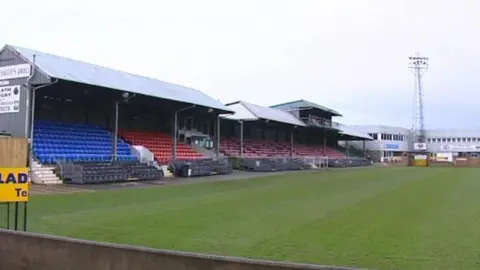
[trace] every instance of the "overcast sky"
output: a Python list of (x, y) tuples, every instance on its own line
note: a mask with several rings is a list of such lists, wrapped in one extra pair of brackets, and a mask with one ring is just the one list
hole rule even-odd
[(419, 51), (422, 55), (430, 57), (430, 67), (424, 78), (426, 122), (427, 128), (455, 128), (480, 127), (476, 122), (480, 114), (479, 97), (480, 33), (479, 22), (480, 0), (291, 0), (173, 0), (99, 1), (23, 0), (18, 2), (8, 1), (2, 4), (0, 42), (34, 49), (127, 71), (199, 89), (225, 103), (240, 100), (263, 105), (270, 105), (303, 98), (336, 109), (345, 116), (337, 121), (349, 124), (379, 124), (412, 127), (413, 76), (408, 69), (408, 57)]

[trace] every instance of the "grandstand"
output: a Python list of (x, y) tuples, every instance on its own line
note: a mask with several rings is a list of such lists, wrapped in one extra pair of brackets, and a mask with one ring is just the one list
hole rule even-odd
[[(9, 80), (2, 84), (2, 91), (14, 91), (14, 95), (2, 105), (0, 116), (1, 132), (10, 136), (33, 138), (33, 149), (31, 158), (32, 178), (36, 183), (62, 183), (61, 179), (78, 183), (92, 183), (156, 179), (172, 172), (177, 175), (196, 176), (231, 172), (231, 164), (224, 159), (238, 158), (254, 160), (253, 166), (263, 160), (263, 170), (307, 169), (302, 158), (321, 158), (344, 161), (353, 155), (338, 145), (338, 140), (371, 140), (369, 136), (349, 129), (333, 121), (332, 117), (341, 116), (338, 112), (308, 101), (302, 100), (266, 107), (242, 101), (235, 102), (225, 105), (198, 90), (20, 47), (6, 45), (0, 52), (0, 68), (9, 71), (3, 78)], [(93, 173), (96, 169), (107, 173)], [(162, 175), (153, 170), (162, 170)]]
[(241, 157), (254, 157), (319, 156), (337, 159), (343, 159), (349, 157), (349, 153), (340, 148), (337, 140), (371, 140), (370, 136), (349, 129), (331, 120), (333, 116), (341, 116), (338, 112), (308, 101), (301, 100), (268, 107), (265, 107), (243, 101), (239, 101), (227, 104), (236, 113), (224, 117), (228, 122), (222, 124), (221, 152), (228, 156)]

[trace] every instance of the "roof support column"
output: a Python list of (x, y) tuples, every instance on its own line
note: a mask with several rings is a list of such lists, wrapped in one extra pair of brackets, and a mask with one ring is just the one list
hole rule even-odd
[(241, 158), (243, 158), (244, 148), (244, 124), (243, 120), (241, 120), (239, 121), (240, 125), (240, 152), (239, 154)]
[(290, 133), (290, 157), (293, 158), (294, 154), (294, 131), (293, 129)]
[(117, 160), (117, 156), (118, 150), (117, 151), (118, 145), (118, 131), (119, 113), (119, 107), (120, 101), (115, 101), (115, 110), (114, 129), (113, 137), (112, 152), (112, 161), (116, 161)]
[(216, 128), (216, 154), (217, 160), (220, 156), (220, 123), (221, 118), (220, 115), (217, 115)]
[(117, 161), (118, 159), (118, 143), (119, 115), (119, 107), (120, 103), (123, 103), (128, 104), (130, 100), (134, 98), (137, 94), (131, 94), (127, 92), (126, 92), (122, 94), (124, 95), (122, 100), (116, 100), (115, 103), (115, 113), (113, 138), (111, 139), (113, 140), (112, 145), (112, 161)]
[(365, 159), (367, 157), (366, 150), (366, 142), (367, 141), (363, 140), (363, 152)]
[(325, 129), (324, 129), (323, 144), (323, 152), (325, 155), (325, 151), (327, 146), (327, 134)]
[(178, 129), (178, 111), (175, 111), (174, 113), (173, 128), (173, 132), (172, 136), (173, 141), (172, 148), (172, 160), (176, 159), (177, 157), (177, 147)]
[(349, 142), (347, 139), (345, 142), (346, 154), (346, 158), (349, 158)]

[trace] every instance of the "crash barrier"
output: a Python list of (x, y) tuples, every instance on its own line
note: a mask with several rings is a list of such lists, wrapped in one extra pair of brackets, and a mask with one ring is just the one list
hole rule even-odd
[(330, 159), (329, 162), (329, 167), (336, 168), (355, 167), (369, 166), (373, 164), (370, 160), (362, 158), (352, 158), (350, 159)]
[(120, 182), (131, 181), (162, 180), (164, 176), (164, 172), (152, 165), (150, 165), (136, 161), (116, 161), (118, 162), (98, 163), (74, 163), (70, 162), (64, 163), (57, 163), (56, 170), (65, 183), (78, 184), (94, 184)]
[(312, 169), (313, 167), (312, 165), (302, 158), (267, 158), (244, 158), (239, 160), (240, 164), (239, 166), (241, 170), (260, 172), (278, 171), (295, 170), (303, 170)]
[(172, 161), (169, 165), (169, 169), (175, 176), (182, 177), (188, 177), (203, 176), (214, 175), (231, 174), (233, 170), (227, 159), (200, 159), (188, 161), (184, 160), (177, 159)]
[(187, 269), (208, 270), (224, 269), (237, 270), (319, 270), (346, 270), (350, 268), (266, 261), (202, 254), (144, 248), (74, 239), (22, 232), (17, 232), (0, 229), (0, 269), (11, 270), (21, 269), (26, 270), (102, 270), (106, 269), (125, 270), (155, 270), (159, 269), (172, 270), (183, 270)]

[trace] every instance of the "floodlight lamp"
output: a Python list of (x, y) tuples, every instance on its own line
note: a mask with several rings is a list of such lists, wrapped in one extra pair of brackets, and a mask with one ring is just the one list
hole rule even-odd
[(212, 107), (211, 109), (210, 107), (208, 110), (208, 113), (212, 113), (213, 111)]
[(122, 97), (126, 99), (129, 97), (129, 93), (127, 92), (123, 92)]

